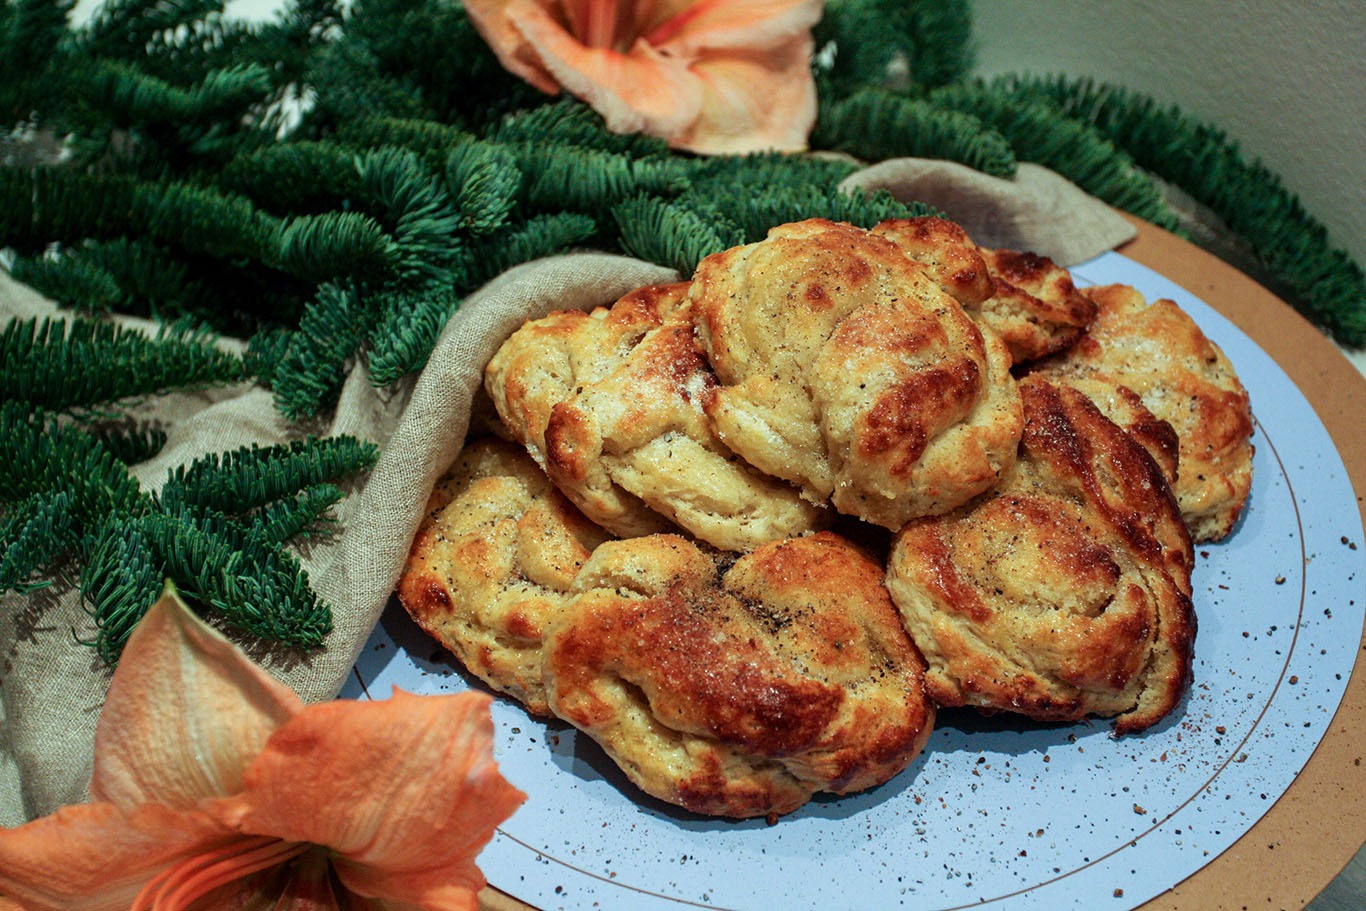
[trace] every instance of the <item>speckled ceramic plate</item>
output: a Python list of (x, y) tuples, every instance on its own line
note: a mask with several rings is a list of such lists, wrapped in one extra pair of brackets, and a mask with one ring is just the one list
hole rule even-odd
[[(1226, 542), (1199, 548), (1194, 579), (1199, 628), (1194, 687), (1182, 708), (1145, 734), (1116, 739), (1105, 722), (1049, 727), (1007, 717), (945, 711), (922, 757), (893, 781), (863, 795), (815, 801), (773, 825), (698, 818), (639, 795), (590, 740), (564, 725), (534, 721), (506, 699), (494, 702), (498, 758), (507, 777), (531, 796), (478, 859), (492, 885), (541, 909), (713, 909), (856, 908), (1128, 909), (1180, 882), (1233, 844), (1289, 786), (1320, 740), (1344, 692), (1364, 623), (1362, 527), (1344, 465), (1310, 405), (1276, 364), (1226, 319), (1170, 281), (1113, 252), (1073, 269), (1080, 284), (1123, 283), (1181, 304), (1226, 351), (1250, 392), (1256, 419), (1255, 488), (1239, 528)], [(390, 609), (362, 655), (345, 696), (385, 698), (395, 684), (416, 693), (461, 690), (472, 684), (398, 609)]]

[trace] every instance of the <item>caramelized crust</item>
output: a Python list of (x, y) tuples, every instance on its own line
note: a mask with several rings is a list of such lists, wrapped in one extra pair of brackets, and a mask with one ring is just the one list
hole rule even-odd
[(819, 791), (847, 793), (881, 784), (904, 768), (924, 748), (935, 714), (923, 695), (923, 662), (909, 639), (884, 588), (882, 566), (843, 538), (823, 531), (808, 537), (769, 543), (730, 564), (677, 536), (663, 534), (600, 546), (575, 580), (575, 609), (561, 615), (546, 637), (545, 670), (552, 711), (596, 739), (635, 784), (651, 795), (699, 813), (739, 817), (772, 816), (792, 811)]
[(451, 651), (469, 671), (495, 689), (516, 698), (535, 714), (550, 714), (541, 677), (541, 644), (547, 623), (568, 605), (572, 580), (593, 549), (607, 537), (603, 531), (586, 520), (548, 481), (520, 446), (492, 438), (469, 443), (433, 491), (396, 590), (401, 603), (421, 628)]
[(1069, 272), (1046, 257), (1031, 253), (1005, 250), (983, 250), (982, 254), (995, 283), (995, 294), (980, 308), (981, 318), (1005, 339), (1015, 364), (1026, 363), (1066, 349), (1078, 339), (1095, 318), (1097, 310), (1095, 303), (1076, 289)]
[(1038, 254), (979, 248), (959, 225), (936, 217), (885, 220), (872, 228), (872, 232), (893, 242), (923, 268), (947, 292), (962, 304), (970, 316), (1002, 338), (1015, 365), (1062, 350), (1074, 342), (1095, 317), (1096, 306), (1075, 288), (1069, 272)]
[(703, 260), (694, 276), (692, 295), (699, 336), (721, 383), (707, 402), (707, 411), (726, 445), (758, 469), (796, 484), (812, 502), (831, 502), (839, 511), (894, 530), (911, 517), (945, 511), (990, 487), (1013, 459), (1021, 427), (1019, 399), (1004, 347), (992, 332), (981, 330), (920, 266), (888, 240), (846, 224), (814, 219), (774, 228), (765, 241), (724, 251)]
[(1114, 716), (1116, 733), (1142, 731), (1175, 708), (1189, 684), (1196, 623), (1190, 597), (1191, 541), (1160, 469), (1148, 453), (1077, 390), (1031, 378), (1022, 384), (1026, 421), (1020, 459), (997, 487), (973, 503), (947, 515), (910, 522), (894, 540), (887, 585), (928, 665), (927, 690), (937, 704), (1016, 712), (1043, 721), (1074, 721), (1088, 715)]
[(971, 313), (976, 311), (995, 294), (995, 282), (979, 249), (960, 225), (937, 217), (926, 216), (913, 218), (884, 220), (871, 229), (872, 233), (890, 240), (924, 269), (927, 274)]
[(1136, 393), (1151, 413), (1173, 426), (1179, 443), (1179, 465), (1174, 488), (1184, 518), (1196, 542), (1218, 540), (1231, 532), (1246, 502), (1252, 483), (1253, 427), (1249, 398), (1227, 357), (1172, 300), (1159, 300), (1149, 305), (1141, 293), (1127, 286), (1111, 285), (1087, 290), (1099, 306), (1099, 315), (1087, 333), (1072, 349), (1042, 366), (1039, 372), (1062, 381), (1090, 380), (1092, 393), (1099, 386), (1126, 387)]
[(765, 541), (811, 531), (825, 521), (822, 510), (803, 500), (794, 488), (736, 459), (714, 432), (702, 408), (717, 384), (696, 344), (686, 304), (687, 284), (638, 288), (609, 307), (587, 313), (566, 310), (526, 324), (505, 342), (486, 369), (486, 387), (504, 421), (544, 467), (551, 480), (589, 517), (619, 536), (637, 536), (672, 528), (667, 519), (716, 547), (743, 552)]

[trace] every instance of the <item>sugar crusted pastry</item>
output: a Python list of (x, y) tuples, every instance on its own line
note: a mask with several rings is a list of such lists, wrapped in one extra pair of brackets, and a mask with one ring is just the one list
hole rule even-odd
[(1005, 343), (1014, 364), (1027, 363), (1071, 346), (1096, 316), (1096, 305), (1076, 288), (1069, 272), (1046, 257), (1034, 253), (978, 247), (959, 225), (934, 216), (886, 220), (874, 226), (871, 231), (892, 241), (918, 263), (979, 322), (997, 334)]
[(1040, 365), (1037, 372), (1068, 383), (1079, 379), (1134, 391), (1153, 415), (1170, 423), (1176, 433), (1179, 450), (1177, 473), (1173, 486), (1185, 520), (1196, 542), (1219, 540), (1231, 532), (1247, 500), (1252, 483), (1253, 425), (1249, 397), (1226, 355), (1175, 302), (1161, 299), (1149, 304), (1140, 292), (1125, 285), (1107, 285), (1087, 290), (1099, 306), (1098, 318), (1072, 349)]
[(595, 739), (638, 787), (656, 797), (702, 814), (738, 817), (774, 817), (798, 808), (818, 792), (848, 793), (879, 785), (906, 767), (924, 746), (933, 725), (934, 709), (923, 697), (923, 664), (882, 585), (883, 568), (863, 551), (830, 531), (767, 544), (731, 562), (674, 535), (658, 535), (601, 545), (576, 578), (574, 610), (562, 614), (547, 635), (544, 666), (551, 710)]
[(830, 501), (841, 512), (894, 530), (911, 517), (949, 510), (991, 486), (1013, 459), (1021, 428), (1019, 398), (1006, 349), (994, 333), (978, 328), (959, 304), (891, 241), (847, 224), (814, 219), (774, 228), (765, 240), (705, 257), (695, 272), (691, 292), (698, 334), (720, 381), (706, 408), (725, 444), (760, 470), (798, 485), (813, 502)]
[(1189, 685), (1196, 621), (1190, 597), (1193, 550), (1174, 498), (1155, 460), (1078, 390), (1032, 378), (1022, 383), (1026, 420), (1020, 460), (994, 490), (952, 514), (912, 521), (897, 535), (889, 563), (887, 586), (928, 663), (927, 690), (937, 704), (1016, 712), (1041, 721), (1074, 721), (1089, 715), (1114, 716), (1116, 733), (1139, 732), (1163, 718), (1176, 706)]
[(451, 651), (468, 670), (495, 689), (521, 701), (534, 714), (549, 715), (541, 671), (541, 643), (547, 623), (569, 604), (572, 581), (591, 551), (607, 537), (606, 532), (589, 522), (549, 482), (520, 445), (491, 437), (469, 443), (434, 489), (396, 590), (401, 603), (422, 629)]
[(824, 510), (804, 500), (791, 485), (761, 473), (735, 456), (720, 442), (703, 410), (716, 382), (697, 346), (688, 307), (686, 283), (638, 288), (611, 305), (590, 312), (561, 311), (525, 324), (502, 345), (487, 367), (485, 385), (505, 423), (538, 460), (554, 483), (589, 517), (616, 534), (629, 537), (674, 529), (668, 520), (714, 546), (743, 552), (766, 541), (808, 532), (825, 523)]

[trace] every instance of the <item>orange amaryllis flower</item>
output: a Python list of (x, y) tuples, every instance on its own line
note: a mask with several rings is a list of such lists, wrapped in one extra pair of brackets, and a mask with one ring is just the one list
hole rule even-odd
[(497, 826), (526, 798), (495, 769), (487, 696), (471, 693), (448, 696), (416, 696), (400, 692), (382, 702), (337, 701), (308, 706), (167, 592), (152, 608), (129, 639), (113, 678), (97, 730), (91, 803), (64, 807), (53, 814), (0, 833), (0, 909), (93, 911), (204, 911), (211, 909), (314, 911), (329, 909), (474, 909), (484, 880), (473, 859)]
[(819, 0), (496, 0), (464, 0), (471, 19), (507, 69), (549, 94), (563, 89), (589, 103), (615, 132), (643, 132), (665, 139), (672, 147), (707, 154), (738, 154), (772, 149), (787, 151), (804, 149), (816, 115), (816, 92), (810, 66), (814, 43), (810, 30), (822, 14)]

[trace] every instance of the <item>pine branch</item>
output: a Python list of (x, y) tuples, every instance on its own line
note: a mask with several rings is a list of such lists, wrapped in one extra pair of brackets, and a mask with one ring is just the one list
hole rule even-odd
[(404, 252), (373, 218), (360, 212), (333, 211), (311, 216), (300, 216), (278, 222), (268, 263), (288, 274), (312, 283), (323, 283), (338, 279), (380, 280), (403, 269)]
[(87, 411), (123, 401), (162, 394), (173, 389), (200, 388), (238, 381), (245, 376), (241, 358), (217, 349), (211, 336), (182, 327), (167, 327), (154, 337), (110, 323), (87, 320), (33, 319), (13, 320), (0, 331), (0, 396), (54, 412)]
[(920, 203), (902, 203), (883, 190), (871, 193), (861, 190), (844, 192), (833, 186), (796, 185), (775, 187), (765, 193), (755, 195), (727, 212), (739, 224), (746, 242), (755, 242), (763, 239), (771, 227), (810, 218), (825, 218), (866, 228), (886, 219), (940, 214)]
[(298, 648), (317, 647), (331, 629), (331, 607), (317, 598), (298, 559), (222, 516), (212, 514), (170, 513), (153, 510), (130, 516), (110, 517), (94, 534), (81, 579), (82, 596), (89, 605), (98, 629), (93, 645), (104, 662), (115, 664), (130, 633), (160, 593), (163, 579), (171, 579), (187, 598), (210, 607), (230, 625), (260, 638)]
[(375, 317), (359, 289), (352, 285), (325, 284), (307, 305), (298, 329), (290, 334), (289, 342), (275, 367), (271, 381), (277, 407), (287, 418), (298, 419), (314, 415), (334, 401), (344, 379), (348, 361), (358, 349)]
[(358, 167), (368, 203), (381, 211), (376, 213), (383, 223), (391, 228), (397, 253), (396, 272), (398, 281), (409, 282), (429, 281), (448, 277), (450, 268), (460, 255), (460, 243), (457, 233), (462, 222), (462, 216), (437, 178), (425, 168), (418, 156), (409, 150), (388, 146), (367, 152), (360, 159)]
[(456, 126), (420, 118), (399, 118), (372, 114), (351, 120), (340, 126), (336, 135), (339, 141), (356, 148), (372, 148), (382, 146), (391, 146), (409, 149), (419, 155), (433, 169), (444, 167), (450, 154), (462, 145), (473, 140), (473, 134)]
[(331, 608), (317, 597), (299, 560), (282, 549), (271, 547), (236, 524), (221, 517), (150, 512), (137, 525), (147, 537), (152, 550), (165, 567), (165, 577), (172, 579), (186, 596), (213, 608), (228, 624), (260, 638), (298, 648), (318, 647), (332, 627)]
[(0, 3), (0, 133), (8, 125), (26, 121), (37, 111), (46, 111), (59, 104), (65, 81), (60, 50), (70, 13), (75, 4), (73, 0), (6, 0)]
[(488, 234), (506, 225), (509, 221), (520, 194), (523, 178), (515, 156), (508, 150), (495, 144), (481, 141), (473, 141), (454, 147), (446, 160), (445, 181), (461, 214), (461, 227), (472, 234)]
[(310, 536), (320, 527), (328, 524), (327, 512), (344, 498), (344, 492), (333, 484), (323, 483), (313, 485), (290, 497), (266, 505), (247, 516), (246, 532), (251, 536), (271, 544), (282, 544), (293, 539)]
[(564, 97), (554, 102), (538, 104), (509, 114), (498, 124), (490, 137), (496, 142), (506, 144), (536, 143), (545, 141), (546, 137), (553, 137), (556, 143), (602, 152), (627, 155), (632, 157), (667, 156), (672, 153), (664, 140), (638, 133), (626, 134), (613, 133), (608, 130), (602, 117), (586, 104), (570, 97)]
[(92, 535), (83, 560), (80, 582), (81, 595), (97, 626), (96, 637), (88, 643), (106, 665), (115, 665), (131, 632), (159, 595), (164, 585), (164, 568), (154, 551), (141, 521), (109, 517)]
[(744, 155), (704, 157), (691, 162), (688, 172), (690, 187), (682, 197), (701, 201), (709, 199), (742, 198), (752, 193), (765, 192), (776, 185), (814, 185), (832, 187), (862, 167), (859, 163), (840, 157), (790, 153), (764, 152)]
[(0, 451), (6, 454), (0, 461), (0, 504), (12, 504), (36, 495), (66, 494), (71, 498), (70, 513), (79, 532), (88, 529), (99, 517), (114, 511), (128, 512), (138, 509), (147, 499), (127, 467), (97, 437), (74, 425), (57, 420), (21, 401), (4, 400), (0, 402)]
[(1060, 77), (1034, 79), (1016, 78), (998, 80), (997, 86), (1016, 97), (1052, 104), (1064, 115), (1085, 121), (1131, 155), (1139, 165), (1177, 186), (1208, 207), (1249, 244), (1275, 281), (1288, 290), (1287, 297), (1306, 316), (1344, 344), (1356, 347), (1366, 346), (1366, 273), (1343, 251), (1332, 246), (1325, 227), (1305, 211), (1298, 198), (1260, 161), (1248, 161), (1229, 134), (1185, 114), (1176, 106), (1163, 107), (1150, 97), (1123, 88)]
[(38, 492), (12, 506), (0, 521), (0, 591), (13, 591), (22, 594), (51, 585), (51, 579), (33, 579), (34, 575), (43, 571), (77, 543), (71, 495), (64, 491)]
[(818, 63), (818, 73), (832, 92), (845, 95), (862, 87), (896, 86), (899, 81), (913, 86), (936, 87), (952, 83), (967, 75), (972, 62), (970, 4), (964, 0), (830, 0), (814, 32), (818, 47), (833, 52), (828, 63)]
[(219, 184), (228, 192), (244, 195), (264, 209), (283, 214), (319, 213), (340, 207), (343, 202), (362, 193), (361, 177), (356, 165), (356, 151), (332, 141), (298, 141), (275, 144), (234, 156), (225, 166), (219, 177)]
[(370, 351), (367, 362), (371, 383), (376, 386), (385, 386), (424, 367), (444, 327), (461, 302), (452, 288), (430, 285), (410, 293), (390, 293), (382, 296), (379, 318), (369, 332), (368, 341)]
[(93, 10), (88, 22), (72, 36), (73, 50), (83, 56), (137, 61), (144, 56), (147, 46), (163, 35), (191, 25), (209, 15), (222, 12), (225, 0), (107, 0)]
[(314, 105), (305, 118), (305, 124), (316, 133), (322, 133), (353, 121), (379, 116), (401, 119), (424, 119), (432, 116), (432, 112), (412, 88), (383, 71), (379, 60), (370, 49), (355, 41), (340, 41), (323, 45), (310, 57), (304, 79), (314, 92)]
[(1063, 116), (1046, 104), (1022, 102), (1000, 87), (974, 80), (939, 89), (928, 95), (930, 103), (941, 108), (970, 114), (1009, 139), (1017, 158), (1043, 165), (1059, 173), (1090, 193), (1117, 207), (1166, 228), (1177, 228), (1177, 220), (1151, 179), (1137, 168), (1131, 158), (1087, 125)]
[(676, 159), (637, 159), (624, 155), (550, 143), (524, 143), (508, 147), (516, 153), (525, 181), (525, 203), (536, 212), (580, 211), (590, 214), (606, 214), (615, 205), (642, 193), (660, 196), (674, 196), (686, 190), (689, 185), (684, 164)]
[(993, 176), (1008, 178), (1014, 175), (1017, 163), (1009, 142), (999, 133), (986, 127), (974, 116), (877, 89), (861, 89), (842, 99), (820, 104), (818, 120), (810, 140), (813, 147), (847, 152), (864, 159), (874, 161), (906, 156), (954, 161)]
[(516, 265), (560, 252), (593, 237), (598, 229), (598, 223), (591, 217), (582, 213), (562, 212), (562, 213), (538, 215), (521, 224), (471, 242), (462, 270), (465, 286), (472, 289), (481, 285), (500, 273)]
[(11, 277), (64, 306), (91, 314), (106, 314), (112, 311), (129, 309), (126, 295), (113, 275), (100, 264), (92, 261), (77, 250), (38, 258), (23, 256), (16, 259), (10, 270)]
[(155, 456), (163, 449), (168, 439), (168, 433), (161, 427), (123, 423), (110, 426), (96, 426), (90, 428), (90, 432), (121, 462), (129, 466), (138, 464)]
[(613, 212), (620, 234), (620, 244), (624, 251), (639, 258), (675, 269), (682, 275), (691, 275), (702, 258), (745, 241), (742, 231), (716, 212), (703, 213), (697, 208), (648, 196), (640, 196), (615, 206)]
[(353, 476), (372, 467), (378, 455), (376, 446), (348, 437), (314, 438), (269, 446), (250, 445), (223, 454), (207, 454), (172, 472), (161, 490), (159, 501), (168, 512), (214, 512), (229, 516), (240, 516), (320, 484)]

